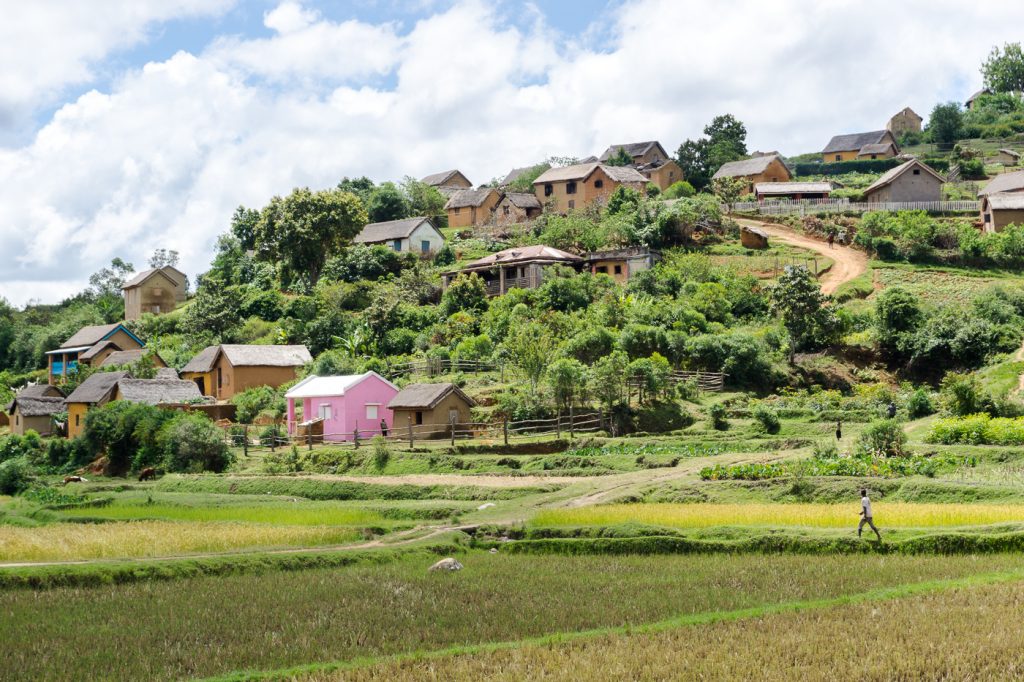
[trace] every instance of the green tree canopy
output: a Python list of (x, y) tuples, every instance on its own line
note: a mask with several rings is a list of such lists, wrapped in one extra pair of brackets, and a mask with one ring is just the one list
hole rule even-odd
[(1020, 42), (1005, 43), (1001, 50), (998, 46), (993, 47), (988, 57), (982, 65), (981, 70), (986, 88), (998, 93), (1017, 93), (1024, 92), (1024, 54)]
[(366, 201), (366, 208), (370, 222), (381, 222), (400, 219), (410, 216), (410, 206), (405, 196), (393, 182), (385, 182), (372, 191)]
[(722, 164), (742, 158), (747, 154), (746, 141), (746, 129), (743, 123), (730, 114), (723, 114), (715, 117), (703, 130), (705, 137), (694, 140), (686, 140), (680, 146), (677, 152), (676, 160), (682, 169), (685, 178), (695, 189), (700, 190), (707, 186), (713, 174)]
[(263, 258), (280, 261), (282, 270), (282, 284), (286, 286), (296, 281), (303, 281), (310, 286), (315, 286), (328, 259), (350, 243), (368, 221), (368, 216), (358, 196), (350, 192), (336, 189), (313, 191), (308, 188), (298, 188), (285, 198), (274, 197), (262, 211), (256, 230), (256, 247)]
[(792, 342), (792, 349), (796, 351), (823, 347), (836, 339), (839, 329), (839, 321), (831, 305), (827, 305), (829, 299), (821, 293), (818, 282), (804, 266), (787, 266), (776, 284), (770, 287), (769, 292), (772, 313), (780, 315)]
[(612, 156), (604, 162), (606, 165), (615, 166), (627, 166), (632, 164), (633, 162), (632, 156), (626, 151), (624, 147), (618, 147)]
[(963, 118), (960, 106), (957, 102), (950, 102), (943, 104), (938, 104), (932, 109), (927, 128), (931, 134), (933, 141), (940, 143), (953, 143), (961, 139), (963, 131)]

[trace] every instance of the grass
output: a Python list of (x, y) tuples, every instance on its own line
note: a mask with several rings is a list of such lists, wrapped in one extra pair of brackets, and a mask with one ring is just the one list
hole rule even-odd
[(220, 577), (32, 592), (23, 590), (0, 592), (0, 652), (5, 662), (5, 679), (175, 679), (222, 674), (241, 669), (275, 669), (319, 661), (338, 661), (611, 627), (636, 626), (665, 619), (850, 595), (878, 588), (1018, 568), (1020, 556), (962, 557), (795, 557), (791, 556), (525, 557), (472, 553), (461, 558), (466, 569), (454, 574), (427, 574), (428, 557), (410, 558), (379, 565)]
[[(595, 506), (572, 509), (553, 509), (539, 511), (529, 522), (534, 527), (560, 526), (608, 526), (626, 523), (637, 523), (674, 528), (702, 528), (720, 526), (794, 526), (824, 528), (850, 527), (858, 522), (859, 502), (855, 500), (850, 505), (811, 504), (635, 504)], [(889, 527), (917, 528), (954, 527), (1024, 521), (1024, 505), (959, 505), (874, 502), (875, 523)]]
[(898, 285), (906, 289), (921, 299), (924, 303), (936, 306), (945, 306), (955, 303), (967, 303), (983, 291), (997, 285), (1020, 283), (1019, 275), (1005, 275), (997, 271), (974, 271), (956, 268), (920, 267), (895, 265), (890, 263), (873, 262), (876, 280), (884, 288)]
[(276, 526), (230, 522), (197, 522), (136, 521), (128, 523), (77, 524), (56, 524), (34, 528), (0, 525), (0, 562), (33, 562), (152, 557), (300, 546), (318, 546), (348, 543), (361, 538), (361, 532), (351, 527), (311, 526)]
[(1012, 575), (992, 584), (957, 582), (864, 594), (856, 598), (789, 604), (781, 608), (722, 613), (699, 619), (681, 619), (638, 631), (595, 632), (566, 642), (555, 639), (521, 643), (506, 643), (431, 656), (429, 661), (415, 656), (360, 669), (314, 670), (298, 678), (308, 680), (336, 680), (493, 679), (586, 679), (817, 680), (845, 678), (872, 679), (1013, 679), (1021, 676), (1020, 650), (1024, 643), (1024, 626), (1019, 618), (1019, 606), (1024, 597), (1024, 584)]
[(231, 521), (289, 526), (363, 526), (382, 523), (385, 518), (376, 510), (304, 501), (287, 506), (281, 504), (254, 506), (187, 506), (173, 503), (119, 502), (109, 506), (97, 508), (82, 508), (63, 510), (61, 514), (68, 517), (95, 518), (114, 520), (163, 520), (200, 522)]

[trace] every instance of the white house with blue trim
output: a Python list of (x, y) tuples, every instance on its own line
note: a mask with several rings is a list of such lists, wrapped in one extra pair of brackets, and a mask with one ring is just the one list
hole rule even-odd
[(108, 325), (97, 325), (83, 327), (63, 343), (60, 348), (47, 352), (50, 385), (64, 383), (69, 373), (74, 372), (79, 365), (98, 366), (113, 352), (144, 348), (145, 343), (120, 322)]

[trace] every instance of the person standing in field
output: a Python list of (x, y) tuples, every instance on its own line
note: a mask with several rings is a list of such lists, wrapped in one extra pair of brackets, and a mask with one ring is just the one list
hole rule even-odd
[(827, 238), (829, 248), (832, 249), (835, 241), (835, 233), (829, 233), (828, 236), (828, 240)]
[(871, 529), (875, 532), (879, 542), (882, 540), (880, 533), (873, 521), (871, 502), (867, 494), (866, 489), (861, 489), (861, 502), (862, 508), (861, 515), (861, 519), (858, 526), (858, 537), (861, 537), (863, 528), (865, 524), (869, 525)]
[(836, 431), (835, 433), (837, 441), (841, 440), (842, 436), (842, 427), (841, 420), (840, 418), (837, 422)]
[(382, 419), (380, 423), (381, 433), (384, 438), (388, 438), (388, 426), (386, 420)]

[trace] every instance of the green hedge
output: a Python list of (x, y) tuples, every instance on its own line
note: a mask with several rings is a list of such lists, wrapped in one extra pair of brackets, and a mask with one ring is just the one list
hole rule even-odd
[(891, 158), (892, 159), (860, 160), (824, 163), (804, 163), (796, 164), (793, 168), (794, 175), (799, 176), (822, 175), (840, 175), (851, 172), (882, 173), (903, 163), (899, 159)]

